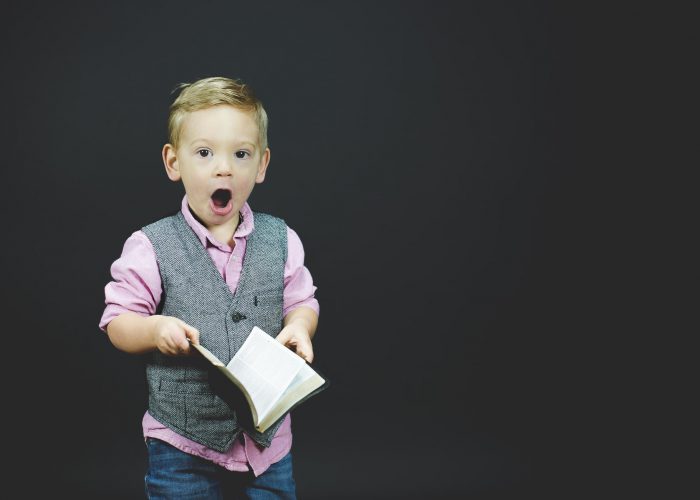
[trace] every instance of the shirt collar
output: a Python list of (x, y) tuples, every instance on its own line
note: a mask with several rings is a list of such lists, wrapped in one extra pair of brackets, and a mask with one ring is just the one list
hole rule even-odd
[[(209, 242), (209, 245), (215, 246), (223, 250), (230, 250), (229, 246), (220, 242), (214, 238), (207, 228), (200, 223), (194, 216), (190, 210), (187, 200), (187, 194), (182, 199), (181, 210), (186, 221), (205, 248), (208, 246), (207, 241)], [(241, 219), (237, 228), (234, 234), (234, 239), (247, 237), (252, 232), (254, 227), (253, 214), (252, 210), (246, 201), (240, 211), (240, 215)]]

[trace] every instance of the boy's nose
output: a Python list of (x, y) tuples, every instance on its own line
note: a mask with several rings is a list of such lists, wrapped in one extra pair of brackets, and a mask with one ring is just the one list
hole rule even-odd
[(218, 162), (214, 173), (218, 176), (230, 176), (232, 173), (232, 166), (230, 161), (226, 159), (223, 159)]

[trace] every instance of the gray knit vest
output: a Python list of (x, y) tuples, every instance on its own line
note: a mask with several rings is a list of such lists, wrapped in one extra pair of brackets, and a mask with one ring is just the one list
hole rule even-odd
[[(254, 231), (248, 236), (241, 276), (234, 295), (229, 288), (195, 233), (187, 223), (182, 213), (178, 213), (142, 228), (154, 247), (164, 291), (159, 308), (161, 314), (179, 318), (200, 331), (200, 342), (226, 365), (241, 346), (255, 325), (274, 337), (282, 329), (284, 268), (287, 255), (287, 229), (283, 220), (264, 214), (254, 213)], [(216, 385), (216, 375), (201, 356), (166, 356), (155, 350), (147, 364), (146, 371), (149, 390), (149, 413), (159, 421), (179, 434), (219, 452), (227, 451), (242, 430), (235, 412), (225, 400), (228, 387)], [(248, 426), (242, 429), (259, 444), (267, 447), (281, 424), (281, 420), (263, 434)]]

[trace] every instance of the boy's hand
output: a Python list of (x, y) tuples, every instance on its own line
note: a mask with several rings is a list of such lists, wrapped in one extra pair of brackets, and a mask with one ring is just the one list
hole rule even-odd
[(151, 317), (153, 321), (152, 331), (155, 347), (164, 354), (173, 356), (190, 354), (191, 350), (190, 343), (199, 344), (199, 331), (176, 317), (156, 315)]
[(286, 346), (295, 350), (296, 354), (303, 358), (310, 364), (313, 360), (313, 349), (311, 339), (308, 331), (302, 324), (294, 322), (287, 325), (283, 328), (276, 338), (276, 340)]

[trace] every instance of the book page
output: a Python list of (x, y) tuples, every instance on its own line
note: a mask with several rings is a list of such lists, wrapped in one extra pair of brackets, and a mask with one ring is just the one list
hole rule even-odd
[(191, 344), (191, 347), (195, 349), (211, 363), (213, 364), (215, 368), (238, 387), (244, 395), (251, 409), (254, 421), (258, 421), (256, 410), (252, 400), (246, 388), (223, 363), (216, 356), (203, 346), (199, 344)]
[(283, 395), (267, 413), (265, 417), (261, 418), (257, 429), (263, 432), (300, 400), (324, 384), (325, 380), (309, 366), (305, 364), (303, 365)]
[(202, 345), (190, 343), (190, 346), (195, 349), (201, 354), (209, 361), (215, 366), (220, 367), (224, 366), (222, 362), (212, 353)]
[(254, 327), (251, 333), (242, 346), (230, 362), (227, 367), (245, 387), (253, 403), (258, 420), (256, 425), (263, 419), (268, 411), (287, 389), (305, 364), (304, 360), (257, 327)]

